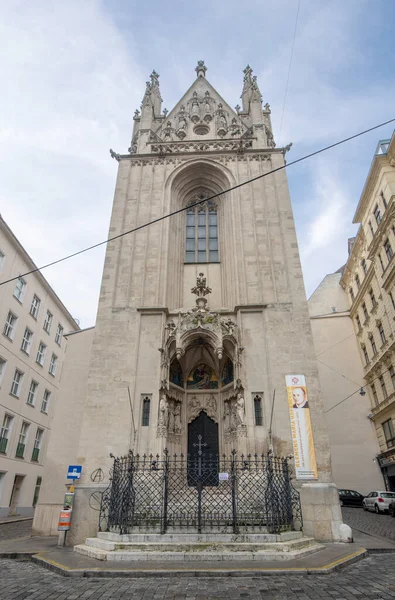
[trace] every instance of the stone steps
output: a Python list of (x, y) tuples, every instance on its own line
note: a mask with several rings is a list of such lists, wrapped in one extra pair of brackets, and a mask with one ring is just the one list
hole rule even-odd
[(303, 538), (303, 533), (299, 531), (287, 531), (279, 534), (259, 533), (238, 533), (240, 534), (228, 533), (168, 533), (163, 534), (157, 533), (140, 533), (126, 534), (122, 535), (114, 532), (98, 532), (97, 539), (118, 542), (131, 542), (135, 543), (150, 542), (180, 542), (184, 543), (203, 542), (237, 542), (266, 543), (281, 542), (299, 539)]
[[(157, 539), (146, 541), (130, 541), (119, 538), (129, 538), (135, 536), (116, 536), (119, 539), (87, 538), (85, 544), (74, 546), (74, 551), (83, 555), (100, 560), (115, 561), (212, 561), (224, 561), (243, 560), (254, 561), (287, 559), (305, 556), (324, 548), (312, 538), (304, 537), (299, 534), (297, 538), (279, 541), (251, 541), (254, 535), (244, 536), (250, 538), (249, 541), (229, 540), (219, 540), (214, 534), (210, 534), (210, 540), (195, 539), (190, 541), (182, 538), (189, 534), (181, 534), (174, 536), (177, 540), (165, 540), (163, 536), (152, 535)], [(151, 538), (148, 534), (144, 538)], [(235, 538), (239, 536), (227, 536)]]

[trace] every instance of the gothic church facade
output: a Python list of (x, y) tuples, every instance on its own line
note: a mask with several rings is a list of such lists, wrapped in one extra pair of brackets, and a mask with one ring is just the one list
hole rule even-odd
[[(77, 486), (73, 541), (78, 542), (97, 531), (97, 514), (88, 508), (91, 494), (105, 486), (90, 476), (99, 469), (108, 477), (110, 454), (123, 455), (131, 449), (137, 453), (191, 453), (200, 434), (213, 453), (263, 453), (270, 449), (279, 456), (294, 453), (285, 376), (299, 373), (306, 379), (318, 476), (296, 482), (301, 491), (305, 532), (319, 539), (338, 540), (341, 517), (336, 489), (332, 482), (330, 454), (311, 330), (285, 168), (285, 148), (275, 147), (269, 104), (262, 105), (261, 91), (249, 65), (244, 71), (241, 107), (231, 108), (207, 80), (205, 62), (199, 61), (194, 82), (171, 112), (163, 111), (158, 73), (152, 73), (139, 111), (135, 112), (132, 142), (127, 154), (111, 153), (119, 165), (109, 234), (110, 238), (171, 213), (175, 215), (108, 243), (105, 261), (96, 326), (89, 334), (89, 350), (77, 349), (89, 365), (86, 373), (69, 371), (69, 380), (82, 382), (68, 394), (68, 409), (73, 412), (75, 424), (66, 459), (53, 442), (52, 457), (35, 519), (35, 532), (49, 533), (62, 497), (66, 463), (82, 464), (84, 474)], [(65, 421), (57, 414), (59, 437)]]

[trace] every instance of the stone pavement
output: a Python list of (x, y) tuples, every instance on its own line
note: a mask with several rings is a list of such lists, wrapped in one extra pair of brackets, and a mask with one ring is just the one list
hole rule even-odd
[(4, 559), (0, 560), (0, 600), (88, 600), (128, 600), (132, 599), (153, 600), (217, 600), (225, 598), (229, 600), (243, 599), (266, 600), (383, 600), (395, 598), (395, 554), (372, 556), (338, 573), (323, 575), (308, 576), (297, 575), (260, 577), (220, 578), (189, 577), (181, 578), (162, 577), (124, 578), (65, 578), (31, 563)]
[(395, 542), (395, 518), (390, 516), (387, 514), (377, 514), (365, 511), (362, 508), (342, 507), (343, 520), (355, 531), (361, 531), (368, 534), (390, 539)]
[(5, 540), (17, 538), (26, 537), (31, 535), (32, 523), (32, 519), (27, 520), (5, 520), (0, 523), (0, 541)]

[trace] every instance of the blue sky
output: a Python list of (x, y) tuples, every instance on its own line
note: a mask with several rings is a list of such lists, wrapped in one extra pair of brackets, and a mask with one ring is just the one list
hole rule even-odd
[[(220, 0), (204, 3), (70, 0), (53, 4), (46, 0), (10, 0), (2, 6), (0, 63), (4, 85), (0, 100), (0, 212), (39, 266), (107, 237), (117, 166), (108, 153), (109, 148), (125, 153), (131, 139), (133, 110), (139, 107), (147, 78), (154, 67), (159, 72), (164, 107), (171, 109), (195, 78), (194, 68), (198, 59), (205, 59), (208, 79), (232, 107), (240, 102), (244, 66), (249, 62), (257, 75), (263, 99), (271, 105), (275, 138), (278, 145), (293, 141), (289, 161), (377, 123), (395, 117), (395, 74), (392, 37), (395, 18), (395, 3), (385, 0), (301, 0), (291, 73), (281, 131), (280, 125), (298, 1), (294, 0), (253, 0), (247, 3)], [(307, 293), (311, 293), (324, 276), (340, 267), (347, 258), (347, 239), (357, 231), (352, 220), (378, 139), (390, 137), (394, 127), (388, 126), (287, 170)], [(43, 272), (72, 313), (84, 327), (94, 324), (105, 250), (98, 249)]]

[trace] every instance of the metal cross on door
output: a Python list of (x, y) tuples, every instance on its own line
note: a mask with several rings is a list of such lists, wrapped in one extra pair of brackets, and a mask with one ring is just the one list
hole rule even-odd
[(199, 482), (203, 486), (218, 486), (218, 474), (219, 470), (218, 459), (219, 452), (218, 425), (202, 410), (198, 417), (191, 422), (188, 426), (188, 486), (197, 486)]

